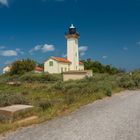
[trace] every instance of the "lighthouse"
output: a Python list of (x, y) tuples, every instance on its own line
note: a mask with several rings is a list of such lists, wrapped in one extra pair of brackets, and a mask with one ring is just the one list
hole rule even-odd
[(71, 24), (71, 25), (68, 30), (68, 31), (65, 36), (67, 40), (67, 61), (68, 59), (71, 63), (70, 68), (70, 70), (75, 70), (73, 71), (78, 70), (79, 70), (79, 57), (78, 44), (78, 40), (80, 36), (73, 24)]
[[(67, 34), (66, 32), (65, 36), (67, 40), (67, 58), (64, 58), (56, 56), (52, 56), (47, 59), (44, 63), (44, 71), (50, 73), (54, 74), (54, 73), (58, 74), (56, 73), (64, 73), (69, 72), (74, 74), (74, 75), (79, 77), (80, 74), (80, 77), (82, 72), (83, 74), (84, 68), (84, 63), (80, 62), (79, 59), (79, 58), (78, 41), (80, 36), (73, 24), (71, 24), (71, 25), (68, 29)], [(70, 76), (71, 78), (71, 73)], [(84, 73), (86, 73), (85, 71)]]

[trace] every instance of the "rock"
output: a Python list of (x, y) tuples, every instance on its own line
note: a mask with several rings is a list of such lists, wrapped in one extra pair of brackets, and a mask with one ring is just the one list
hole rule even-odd
[(30, 115), (31, 115), (32, 109), (33, 111), (33, 106), (27, 105), (11, 105), (13, 106), (1, 107), (0, 110), (0, 121), (11, 121), (9, 122), (13, 121), (18, 120), (22, 118), (24, 118)]
[(20, 86), (21, 84), (21, 82), (17, 81), (11, 81), (6, 83), (9, 85), (16, 86)]

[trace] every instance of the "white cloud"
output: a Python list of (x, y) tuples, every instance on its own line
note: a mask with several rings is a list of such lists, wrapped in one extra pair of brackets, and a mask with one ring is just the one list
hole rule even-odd
[(8, 6), (8, 0), (0, 0), (0, 4), (7, 6)]
[(55, 49), (54, 45), (50, 45), (46, 44), (42, 47), (42, 52), (43, 52), (46, 53), (44, 52), (54, 51)]
[(86, 52), (88, 49), (88, 47), (86, 46), (82, 46), (80, 47), (79, 48), (79, 52), (80, 56), (84, 56)]
[(41, 45), (36, 45), (38, 46), (35, 46), (33, 50), (36, 51), (40, 50), (41, 49)]
[(79, 52), (83, 52), (87, 51), (88, 47), (86, 46), (82, 46), (80, 47), (79, 48)]
[(18, 52), (14, 50), (2, 50), (4, 51), (0, 51), (0, 56), (6, 56), (4, 57), (8, 56), (6, 57), (17, 56), (18, 54)]
[(105, 55), (101, 57), (103, 58), (101, 59), (107, 59), (109, 57)]
[(4, 46), (0, 46), (0, 56), (6, 56), (4, 57), (8, 56), (6, 57), (14, 56), (18, 56), (19, 54), (23, 55), (24, 54), (23, 50), (22, 52), (20, 48), (16, 48), (15, 50), (6, 49), (6, 47)]
[(29, 51), (30, 53), (38, 51), (40, 51), (44, 53), (52, 51), (56, 50), (55, 49), (54, 45), (45, 44), (43, 45), (37, 45), (32, 49)]

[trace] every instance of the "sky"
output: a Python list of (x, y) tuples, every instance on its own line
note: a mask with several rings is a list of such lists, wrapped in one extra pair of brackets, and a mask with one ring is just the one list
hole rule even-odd
[(67, 47), (66, 45), (65, 32), (67, 32), (70, 25), (74, 24), (80, 34), (79, 45), (80, 59), (86, 59), (90, 58), (101, 62), (104, 64), (110, 64), (119, 68), (130, 70), (136, 69), (140, 68), (140, 0), (0, 0), (0, 69), (16, 60), (24, 58), (30, 58), (42, 63), (50, 56), (66, 57), (66, 51)]

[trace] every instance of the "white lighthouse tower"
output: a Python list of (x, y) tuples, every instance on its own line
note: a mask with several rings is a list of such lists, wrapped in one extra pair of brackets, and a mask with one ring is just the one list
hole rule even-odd
[(76, 29), (73, 24), (69, 27), (69, 30), (67, 34), (66, 33), (67, 45), (67, 58), (70, 62), (71, 60), (70, 70), (75, 70), (73, 71), (78, 70), (79, 70), (79, 57), (78, 44), (78, 40), (80, 36), (78, 32), (77, 33)]

